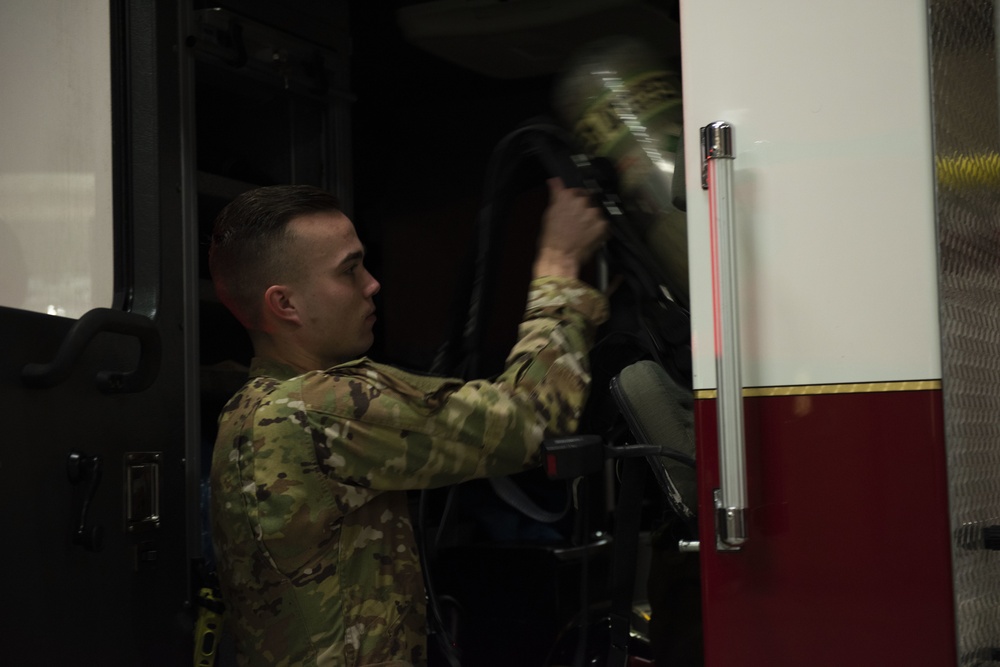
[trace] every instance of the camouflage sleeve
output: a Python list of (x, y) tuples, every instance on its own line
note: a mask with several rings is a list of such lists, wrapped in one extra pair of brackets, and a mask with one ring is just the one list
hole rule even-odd
[(545, 436), (574, 432), (588, 393), (590, 378), (587, 356), (597, 326), (607, 318), (606, 297), (580, 281), (551, 277), (533, 281), (518, 340), (508, 357), (504, 372), (494, 381), (463, 381), (413, 374), (365, 361), (302, 376), (303, 419), (308, 420), (321, 466), (329, 475), (346, 484), (385, 490), (427, 488), (460, 482), (473, 478), (515, 473), (537, 463), (540, 443)]

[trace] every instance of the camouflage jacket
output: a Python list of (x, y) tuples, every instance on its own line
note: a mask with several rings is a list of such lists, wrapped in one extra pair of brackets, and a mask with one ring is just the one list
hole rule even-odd
[(223, 596), (242, 665), (400, 666), (426, 664), (425, 594), (405, 491), (518, 472), (537, 463), (539, 445), (545, 435), (574, 432), (589, 387), (588, 353), (595, 327), (607, 317), (605, 297), (580, 282), (554, 278), (533, 281), (525, 317), (503, 373), (496, 380), (471, 382), (409, 373), (365, 359), (299, 375), (290, 368), (255, 358), (249, 381), (223, 409), (212, 465), (212, 527)]

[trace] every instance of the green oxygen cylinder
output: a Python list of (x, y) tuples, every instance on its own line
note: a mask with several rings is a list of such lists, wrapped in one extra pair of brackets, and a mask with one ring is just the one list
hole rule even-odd
[(556, 112), (576, 136), (582, 150), (592, 157), (606, 158), (616, 167), (619, 183), (619, 195), (626, 208), (630, 224), (636, 225), (657, 265), (661, 285), (677, 303), (687, 309), (689, 297), (683, 146), (683, 119), (680, 76), (678, 71), (665, 65), (652, 48), (637, 39), (625, 37), (611, 37), (590, 44), (571, 58), (565, 72), (556, 83), (552, 102)]

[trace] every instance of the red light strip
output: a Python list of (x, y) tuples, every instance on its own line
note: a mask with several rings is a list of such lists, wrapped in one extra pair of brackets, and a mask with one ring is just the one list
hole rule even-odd
[(718, 224), (718, 218), (716, 188), (716, 167), (715, 160), (707, 160), (707, 178), (708, 188), (711, 268), (712, 286), (713, 331), (715, 358), (720, 359), (722, 354), (721, 327), (721, 279), (719, 263)]

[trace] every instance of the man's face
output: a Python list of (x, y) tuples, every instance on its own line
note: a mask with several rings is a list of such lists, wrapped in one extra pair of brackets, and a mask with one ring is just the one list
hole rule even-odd
[(363, 265), (364, 249), (350, 220), (343, 213), (313, 213), (296, 218), (289, 223), (289, 229), (295, 240), (293, 246), (299, 266), (299, 277), (291, 282), (292, 296), (302, 323), (302, 339), (311, 353), (323, 363), (323, 369), (362, 356), (374, 341), (372, 329), (375, 321), (373, 297), (380, 289), (380, 285)]

